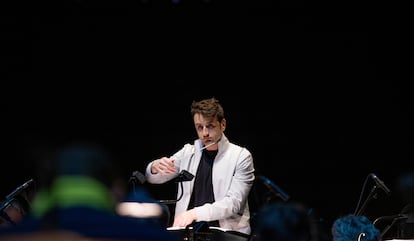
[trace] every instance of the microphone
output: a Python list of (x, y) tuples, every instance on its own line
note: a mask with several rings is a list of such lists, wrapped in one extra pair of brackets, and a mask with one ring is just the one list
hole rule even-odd
[(12, 192), (6, 196), (6, 199), (10, 199), (13, 198), (19, 194), (30, 185), (33, 181), (33, 179), (31, 179), (27, 181), (18, 187)]
[(290, 196), (287, 194), (280, 188), (269, 179), (264, 176), (261, 175), (257, 177), (261, 180), (266, 187), (271, 191), (281, 198), (282, 200), (286, 202), (287, 201), (290, 199)]
[(175, 182), (179, 182), (190, 181), (194, 178), (194, 175), (187, 171), (187, 170), (183, 170), (179, 173), (178, 177), (175, 178)]
[(390, 195), (391, 191), (390, 190), (384, 183), (384, 182), (379, 179), (374, 173), (371, 173), (370, 175), (373, 179), (375, 182), (376, 186), (377, 186), (383, 190), (387, 195)]
[(128, 182), (134, 182), (138, 180), (138, 181), (140, 184), (144, 184), (146, 181), (145, 175), (138, 171), (134, 171), (131, 176)]

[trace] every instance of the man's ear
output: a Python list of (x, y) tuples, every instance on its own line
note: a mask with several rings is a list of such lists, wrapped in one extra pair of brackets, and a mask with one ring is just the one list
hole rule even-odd
[(223, 118), (220, 124), (221, 126), (222, 131), (224, 131), (226, 127), (226, 120), (227, 119)]

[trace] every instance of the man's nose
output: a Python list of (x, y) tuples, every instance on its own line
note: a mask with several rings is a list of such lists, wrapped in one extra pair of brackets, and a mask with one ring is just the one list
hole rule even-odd
[(208, 128), (204, 126), (202, 132), (203, 135), (206, 136), (209, 134)]

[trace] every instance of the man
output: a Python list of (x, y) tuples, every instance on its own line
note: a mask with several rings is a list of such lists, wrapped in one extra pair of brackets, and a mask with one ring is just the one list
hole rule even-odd
[(246, 234), (250, 234), (250, 215), (248, 201), (248, 196), (255, 178), (252, 154), (245, 148), (230, 142), (224, 133), (226, 125), (223, 108), (215, 97), (198, 101), (192, 101), (191, 112), (198, 137), (192, 144), (186, 144), (177, 152), (169, 157), (163, 157), (148, 163), (146, 170), (146, 177), (149, 183), (160, 184), (176, 178), (184, 169), (196, 176), (191, 181), (183, 182), (183, 190), (178, 191), (177, 195), (178, 199), (175, 208), (173, 227), (186, 227), (194, 222), (204, 221), (213, 226), (236, 231)]

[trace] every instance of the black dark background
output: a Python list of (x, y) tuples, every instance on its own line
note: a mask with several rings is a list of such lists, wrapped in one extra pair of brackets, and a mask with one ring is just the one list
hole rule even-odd
[[(393, 191), (390, 197), (379, 191), (378, 198), (369, 203), (365, 213), (371, 218), (398, 213), (405, 205), (397, 190), (398, 176), (411, 171), (413, 128), (411, 122), (413, 103), (409, 81), (398, 77), (405, 65), (395, 55), (403, 46), (396, 34), (387, 34), (391, 24), (386, 14), (375, 10), (385, 10), (383, 3), (276, 1), (183, 1), (178, 3), (148, 0), (144, 1), (60, 1), (2, 3), (2, 120), (2, 159), (1, 194), (6, 195), (32, 176), (32, 162), (46, 143), (56, 143), (81, 137), (99, 140), (116, 154), (127, 179), (135, 169), (143, 172), (146, 164), (152, 159), (171, 154), (196, 137), (189, 111), (191, 101), (214, 96), (220, 100), (225, 109), (228, 126), (225, 132), (230, 140), (248, 148), (253, 155), (257, 172), (271, 179), (294, 199), (307, 203), (328, 226), (334, 217), (354, 212), (368, 173), (374, 173)], [(156, 199), (172, 199), (175, 188), (169, 184), (162, 186), (144, 184)]]

